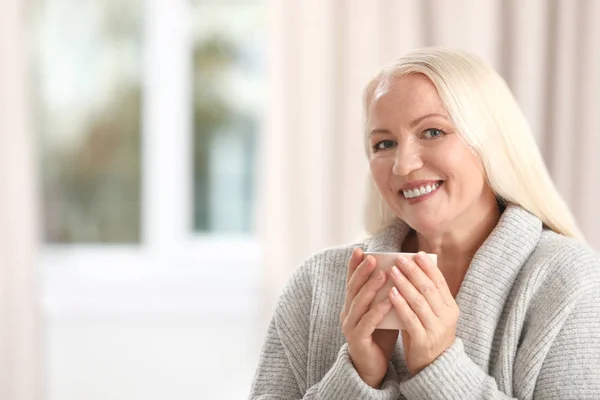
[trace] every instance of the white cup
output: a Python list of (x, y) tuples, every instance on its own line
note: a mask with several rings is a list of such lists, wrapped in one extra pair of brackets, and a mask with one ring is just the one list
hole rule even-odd
[[(364, 252), (365, 257), (370, 254), (376, 261), (376, 268), (372, 274), (373, 274), (381, 270), (387, 273), (396, 263), (396, 261), (400, 255), (413, 260), (417, 253), (370, 252)], [(376, 328), (379, 329), (389, 329), (402, 330), (403, 327), (394, 308), (392, 308), (383, 318)], [(383, 288), (379, 290), (372, 304), (377, 304), (387, 297), (393, 285), (392, 279), (388, 276), (386, 283)], [(435, 254), (427, 253), (432, 260), (437, 266), (437, 255)]]

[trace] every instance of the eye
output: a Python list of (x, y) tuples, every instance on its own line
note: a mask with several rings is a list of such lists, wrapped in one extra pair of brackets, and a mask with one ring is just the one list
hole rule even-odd
[(439, 129), (433, 128), (429, 129), (428, 129), (423, 132), (423, 138), (428, 139), (433, 139), (444, 136), (445, 134), (444, 132)]
[(382, 150), (388, 149), (394, 146), (395, 142), (391, 140), (383, 140), (374, 144), (372, 147), (373, 152), (376, 152)]

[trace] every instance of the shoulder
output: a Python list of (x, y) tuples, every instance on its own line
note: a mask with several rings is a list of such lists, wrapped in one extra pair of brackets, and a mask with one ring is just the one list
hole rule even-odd
[(523, 268), (523, 274), (526, 278), (528, 289), (538, 292), (541, 299), (554, 299), (558, 301), (577, 301), (576, 299), (600, 288), (600, 256), (587, 245), (581, 241), (561, 235), (549, 230), (544, 230), (536, 247)]
[(577, 284), (589, 278), (596, 278), (600, 277), (600, 256), (586, 244), (581, 241), (561, 235), (549, 230), (544, 230), (540, 236), (540, 240), (530, 258), (533, 263), (537, 264), (539, 268), (544, 268), (546, 273), (551, 274), (562, 279), (566, 283)]

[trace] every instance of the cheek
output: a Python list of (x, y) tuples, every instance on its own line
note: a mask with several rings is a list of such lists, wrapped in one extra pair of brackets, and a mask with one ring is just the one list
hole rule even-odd
[(369, 161), (370, 169), (372, 176), (374, 180), (379, 186), (384, 185), (389, 181), (391, 175), (391, 171), (393, 167), (393, 161), (387, 158), (381, 157), (376, 157), (378, 158), (373, 158)]
[(445, 173), (447, 179), (453, 180), (457, 183), (463, 184), (467, 183), (476, 184), (483, 181), (483, 173), (478, 158), (467, 146), (457, 139), (452, 145), (446, 148), (443, 154), (437, 154), (434, 159), (435, 165), (444, 175)]
[(482, 183), (484, 179), (484, 175), (482, 167), (480, 164), (479, 160), (475, 154), (469, 150), (464, 152), (461, 158), (462, 162), (459, 160), (455, 160), (456, 170), (459, 171), (463, 178), (469, 182), (476, 184)]
[(447, 159), (447, 172), (450, 179), (454, 181), (454, 185), (450, 185), (450, 187), (454, 186), (455, 189), (460, 193), (468, 194), (479, 193), (485, 184), (484, 174), (478, 160), (474, 154), (470, 152), (467, 154), (463, 154), (462, 157), (454, 157)]

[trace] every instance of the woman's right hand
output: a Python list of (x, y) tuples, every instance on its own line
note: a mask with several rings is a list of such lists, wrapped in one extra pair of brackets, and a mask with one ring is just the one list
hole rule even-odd
[(386, 283), (387, 275), (381, 271), (370, 277), (376, 266), (376, 259), (371, 256), (364, 257), (362, 249), (354, 249), (348, 265), (348, 273), (344, 308), (340, 315), (342, 326), (342, 331), (348, 343), (348, 352), (353, 364), (359, 375), (366, 383), (375, 388), (379, 387), (387, 371), (389, 363), (393, 354), (399, 331), (395, 330), (375, 330), (378, 324), (392, 307), (391, 303), (388, 297), (376, 304), (372, 304), (377, 293)]

